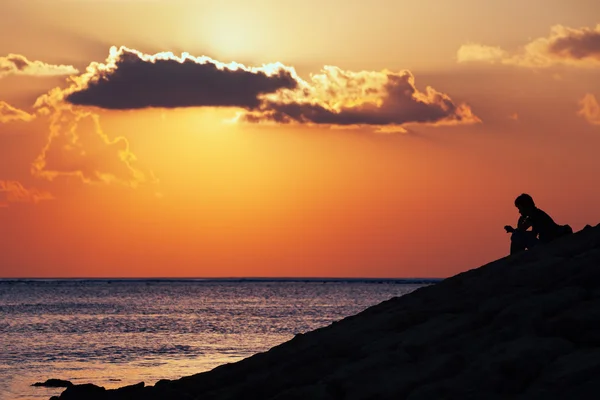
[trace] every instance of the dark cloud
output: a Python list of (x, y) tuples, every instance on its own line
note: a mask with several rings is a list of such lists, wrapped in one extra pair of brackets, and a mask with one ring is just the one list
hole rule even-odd
[(512, 54), (498, 47), (478, 44), (466, 44), (460, 47), (457, 53), (457, 62), (486, 62), (532, 68), (545, 68), (557, 65), (567, 65), (577, 67), (600, 67), (600, 24), (593, 28), (571, 28), (560, 25), (553, 26), (549, 36), (535, 39), (524, 45), (519, 52)]
[(251, 67), (235, 63), (225, 64), (206, 57), (193, 57), (185, 53), (180, 58), (171, 53), (145, 54), (133, 49), (112, 47), (105, 63), (91, 63), (84, 74), (71, 78), (71, 85), (65, 89), (57, 88), (39, 98), (35, 105), (38, 109), (68, 106), (92, 106), (108, 109), (136, 109), (152, 107), (168, 108), (187, 107), (235, 107), (245, 109), (239, 119), (249, 122), (305, 123), (346, 126), (350, 125), (395, 126), (412, 123), (442, 124), (473, 123), (480, 121), (466, 104), (457, 104), (447, 95), (428, 87), (422, 92), (415, 87), (413, 75), (408, 71), (395, 72), (387, 71), (346, 71), (334, 66), (325, 66), (320, 74), (311, 75), (309, 81), (302, 80), (293, 69), (280, 63)]
[[(25, 57), (19, 55), (11, 54), (9, 56), (4, 59), (9, 63), (13, 63), (12, 64), (16, 70), (20, 71), (24, 71), (29, 64), (29, 63)], [(7, 69), (5, 65), (5, 70)]]
[[(467, 123), (480, 122), (467, 105), (457, 105), (446, 95), (438, 92), (431, 88), (427, 88), (425, 93), (419, 92), (414, 85), (414, 77), (407, 71), (396, 73), (364, 72), (359, 75), (330, 67), (312, 81), (321, 87), (313, 88), (313, 95), (307, 98), (299, 98), (292, 102), (281, 99), (277, 101), (265, 101), (259, 111), (247, 113), (244, 118), (251, 123), (266, 120), (282, 123), (294, 122), (333, 125), (400, 125), (410, 123), (427, 123), (431, 124), (448, 123)], [(357, 88), (364, 93), (364, 97), (356, 93)], [(326, 95), (320, 98), (319, 93)]]
[(569, 30), (565, 36), (555, 38), (548, 46), (548, 51), (562, 57), (575, 59), (579, 60), (587, 58), (592, 58), (600, 60), (600, 25), (595, 29), (586, 28), (578, 30)]
[(153, 56), (148, 56), (136, 51), (122, 47), (118, 50), (112, 48), (111, 55), (105, 65), (92, 64), (92, 72), (83, 75), (78, 86), (67, 92), (64, 100), (75, 105), (94, 106), (107, 109), (136, 109), (152, 107), (168, 108), (210, 106), (220, 106), (241, 107), (251, 109), (256, 107), (260, 104), (259, 95), (275, 92), (281, 88), (294, 89), (297, 84), (292, 71), (282, 66), (269, 66), (261, 68), (247, 68), (238, 64), (222, 64), (208, 58), (196, 58), (185, 55), (181, 58), (175, 56), (170, 53), (163, 53)]

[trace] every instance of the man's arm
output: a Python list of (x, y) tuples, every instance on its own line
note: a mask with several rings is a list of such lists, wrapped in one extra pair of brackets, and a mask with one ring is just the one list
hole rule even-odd
[(521, 231), (527, 231), (532, 225), (531, 221), (528, 217), (524, 216), (521, 216), (518, 221), (517, 226), (516, 228), (512, 228), (514, 227), (508, 225), (503, 228), (507, 231), (505, 232), (511, 233), (518, 230)]
[(517, 228), (517, 230), (526, 231), (532, 226), (532, 224), (529, 218), (525, 216), (521, 216), (518, 221)]

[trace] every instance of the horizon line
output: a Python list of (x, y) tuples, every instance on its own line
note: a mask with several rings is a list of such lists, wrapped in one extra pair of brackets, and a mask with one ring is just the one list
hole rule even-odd
[(176, 277), (85, 277), (1, 277), (0, 280), (214, 280), (299, 280), (432, 280), (430, 281), (447, 279), (445, 278), (415, 277), (261, 277)]

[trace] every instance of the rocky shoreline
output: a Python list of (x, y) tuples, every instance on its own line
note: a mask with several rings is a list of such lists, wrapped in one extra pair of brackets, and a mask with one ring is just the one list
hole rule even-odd
[(394, 298), (323, 328), (296, 337), (285, 343), (236, 363), (223, 365), (210, 371), (170, 381), (162, 380), (151, 386), (139, 384), (112, 390), (89, 384), (69, 386), (56, 400), (197, 399), (201, 400), (224, 399), (305, 400), (350, 399), (597, 399), (600, 388), (600, 224), (532, 250), (498, 260), (398, 298)]

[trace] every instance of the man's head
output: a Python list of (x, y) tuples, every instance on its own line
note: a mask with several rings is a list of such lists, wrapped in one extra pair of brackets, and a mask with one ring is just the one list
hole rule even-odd
[(536, 206), (531, 196), (527, 194), (524, 193), (520, 195), (515, 199), (515, 206), (518, 208), (521, 215), (528, 216), (530, 212), (534, 210)]

